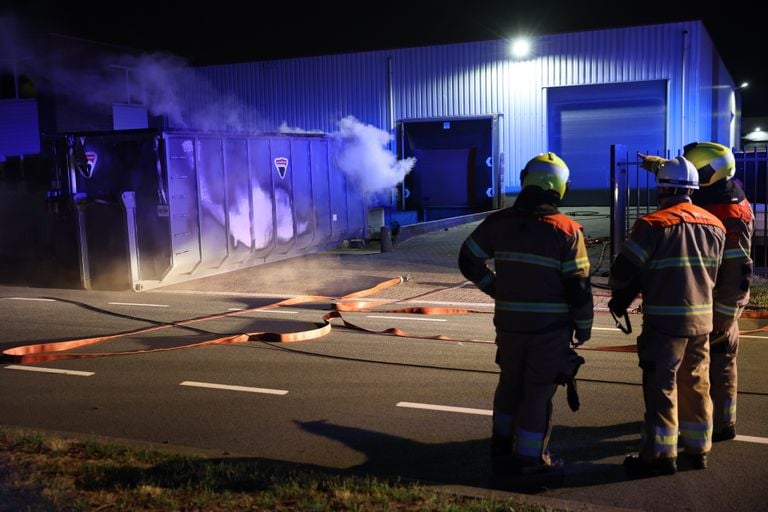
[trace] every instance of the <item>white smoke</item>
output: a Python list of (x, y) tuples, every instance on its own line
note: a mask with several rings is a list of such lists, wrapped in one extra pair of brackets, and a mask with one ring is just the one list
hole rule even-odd
[(284, 134), (324, 134), (324, 132), (317, 130), (307, 130), (302, 128), (289, 126), (286, 121), (283, 121), (278, 128), (278, 132)]
[(152, 115), (167, 115), (172, 122), (183, 126), (185, 122), (184, 110), (178, 96), (178, 84), (188, 66), (185, 60), (168, 54), (144, 54), (137, 57), (123, 57), (122, 64), (133, 71), (136, 77), (136, 81), (141, 84), (144, 104)]
[(399, 159), (385, 147), (391, 141), (392, 137), (389, 133), (371, 125), (364, 124), (351, 115), (338, 121), (339, 130), (330, 134), (337, 147), (336, 160), (338, 166), (363, 193), (372, 194), (385, 191), (398, 185), (412, 169), (416, 162), (416, 158)]
[[(233, 131), (258, 130), (269, 125), (251, 111), (248, 123), (241, 118), (246, 111), (232, 95), (219, 91), (188, 64), (186, 60), (174, 55), (159, 53), (145, 53), (139, 50), (109, 46), (100, 43), (77, 40), (64, 36), (45, 34), (11, 16), (0, 16), (0, 70), (31, 79), (38, 92), (77, 104), (100, 107), (114, 103), (143, 105), (152, 116), (165, 115), (171, 128), (187, 128), (211, 131)], [(191, 101), (182, 101), (182, 97), (192, 97)], [(187, 94), (180, 94), (182, 86)]]

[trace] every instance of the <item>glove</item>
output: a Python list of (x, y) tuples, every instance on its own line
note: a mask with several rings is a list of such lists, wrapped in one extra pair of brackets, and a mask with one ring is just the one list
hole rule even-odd
[(591, 338), (591, 329), (576, 329), (574, 334), (576, 339), (575, 346), (580, 346)]
[(622, 317), (627, 314), (627, 310), (626, 305), (620, 303), (621, 301), (615, 297), (612, 297), (609, 301), (607, 305), (609, 311), (613, 313), (617, 317)]
[(580, 407), (580, 401), (575, 377), (569, 380), (566, 384), (567, 394), (567, 402), (570, 409), (574, 412), (578, 411)]
[(667, 160), (661, 157), (657, 156), (648, 155), (644, 155), (638, 152), (637, 155), (641, 160), (640, 166), (644, 169), (651, 172), (656, 173), (660, 168)]

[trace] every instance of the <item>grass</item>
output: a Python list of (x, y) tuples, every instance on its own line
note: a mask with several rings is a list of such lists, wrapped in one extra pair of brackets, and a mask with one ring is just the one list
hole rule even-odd
[(749, 306), (754, 307), (763, 308), (768, 307), (768, 278), (758, 275), (753, 275), (753, 276), (750, 288), (750, 295)]
[(538, 512), (551, 509), (499, 499), (485, 499), (441, 492), (421, 485), (366, 476), (340, 475), (310, 468), (250, 459), (212, 459), (201, 455), (135, 447), (93, 439), (73, 439), (27, 430), (0, 427), (0, 511), (204, 511), (209, 512), (259, 510), (292, 511), (484, 511), (515, 511)]

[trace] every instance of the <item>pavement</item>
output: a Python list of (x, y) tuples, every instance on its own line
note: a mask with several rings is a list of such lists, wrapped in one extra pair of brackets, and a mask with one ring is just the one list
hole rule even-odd
[[(421, 303), (437, 303), (492, 304), (492, 300), (464, 278), (458, 270), (457, 262), (460, 245), (479, 223), (476, 216), (468, 216), (463, 224), (456, 220), (415, 225), (409, 229), (405, 240), (394, 238), (393, 251), (381, 252), (379, 240), (367, 240), (362, 248), (344, 247), (273, 262), (158, 288), (154, 291), (285, 297), (297, 295), (322, 295), (336, 297), (371, 287), (383, 280), (400, 276), (406, 280), (400, 285), (388, 288), (368, 297), (385, 301), (417, 301)], [(610, 230), (609, 207), (569, 208), (564, 207), (560, 211), (570, 215), (584, 227), (592, 269), (596, 308), (602, 311), (607, 300), (599, 287), (606, 285), (610, 254), (607, 240)]]
[[(165, 292), (199, 294), (202, 300), (189, 301), (196, 304), (216, 295), (237, 297), (284, 298), (300, 295), (320, 295), (336, 298), (372, 287), (381, 282), (396, 277), (403, 277), (403, 283), (376, 292), (365, 299), (384, 303), (403, 302), (473, 308), (477, 306), (492, 307), (493, 301), (462, 276), (457, 267), (459, 246), (481, 221), (475, 216), (451, 221), (426, 223), (401, 231), (391, 251), (382, 252), (379, 241), (368, 239), (362, 248), (357, 244), (269, 263), (140, 292), (146, 299)], [(601, 440), (600, 464), (577, 444), (573, 450), (584, 460), (574, 459), (579, 472), (573, 484), (563, 488), (569, 498), (558, 494), (546, 496), (514, 493), (496, 489), (450, 485), (437, 486), (442, 490), (463, 495), (514, 499), (520, 502), (557, 510), (609, 511), (624, 510), (596, 503), (629, 503), (626, 499), (613, 499), (614, 495), (654, 495), (675, 497), (670, 506), (681, 503), (680, 510), (692, 510), (683, 503), (698, 503), (720, 494), (730, 498), (734, 494), (720, 489), (722, 485), (748, 490), (749, 494), (740, 504), (749, 504), (750, 508), (736, 505), (729, 509), (754, 510), (755, 496), (762, 497), (761, 477), (753, 484), (746, 483), (756, 468), (734, 465), (723, 470), (726, 460), (746, 460), (755, 446), (747, 443), (731, 443), (720, 449), (720, 472), (716, 467), (702, 476), (708, 492), (696, 492), (696, 478), (684, 472), (674, 478), (624, 482), (619, 457), (624, 454), (626, 432), (616, 428), (635, 425), (612, 413), (606, 404), (627, 399), (626, 388), (610, 388), (610, 395), (593, 392), (584, 394), (584, 410), (605, 415), (608, 427), (592, 425), (584, 413), (567, 428), (577, 442), (598, 432)], [(561, 208), (584, 227), (591, 265), (595, 310), (604, 312), (609, 295), (606, 288), (610, 256), (608, 244), (610, 219), (608, 207)], [(597, 378), (586, 383), (593, 388), (605, 388), (603, 376), (620, 367), (610, 365), (612, 353), (593, 352)], [(759, 364), (764, 358), (755, 358), (752, 368), (746, 358), (744, 376), (752, 376), (752, 382), (745, 379), (748, 388), (764, 389)], [(593, 475), (602, 476), (601, 470), (618, 473), (621, 480), (601, 481), (600, 486), (590, 483)], [(759, 412), (761, 393), (746, 392), (744, 401)], [(759, 432), (754, 426), (746, 423), (747, 432)], [(754, 414), (756, 423), (763, 416)], [(758, 344), (749, 347), (758, 350)]]
[[(410, 227), (400, 239), (394, 238), (393, 251), (382, 252), (379, 240), (367, 240), (363, 247), (343, 247), (162, 287), (145, 293), (174, 292), (284, 298), (300, 295), (318, 295), (337, 297), (368, 288), (390, 278), (403, 277), (403, 282), (370, 295), (365, 299), (384, 303), (405, 302), (432, 305), (460, 305), (468, 308), (485, 306), (491, 307), (494, 301), (464, 278), (458, 270), (457, 262), (460, 245), (480, 222), (477, 216), (470, 216), (465, 219), (428, 223)], [(570, 215), (584, 227), (592, 269), (596, 310), (607, 311), (608, 292), (600, 287), (607, 285), (610, 251), (608, 244), (610, 222), (608, 207), (562, 208), (562, 212)], [(470, 496), (479, 496), (499, 499), (512, 498), (523, 504), (535, 505), (554, 510), (609, 511), (628, 510), (606, 506), (542, 496), (463, 486), (439, 486), (444, 491)]]

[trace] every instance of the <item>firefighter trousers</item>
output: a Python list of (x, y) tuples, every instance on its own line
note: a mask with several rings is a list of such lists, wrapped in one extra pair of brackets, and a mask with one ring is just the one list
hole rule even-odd
[(739, 344), (739, 331), (738, 322), (734, 322), (730, 329), (722, 336), (716, 338), (711, 334), (710, 339), (711, 364), (710, 368), (711, 396), (713, 403), (713, 423), (715, 432), (729, 426), (735, 426), (736, 420), (737, 394), (737, 366), (736, 362)]
[(550, 464), (550, 458), (547, 448), (551, 431), (552, 400), (557, 388), (556, 382), (559, 376), (568, 371), (568, 359), (572, 332), (567, 328), (559, 328), (545, 333), (514, 333), (497, 330), (496, 342), (497, 346), (496, 361), (501, 371), (494, 397), (493, 430), (494, 437), (498, 439), (509, 439), (513, 448), (513, 455), (523, 463), (538, 464)]
[(677, 456), (678, 440), (687, 453), (697, 454), (707, 453), (711, 448), (712, 422), (712, 402), (710, 396), (709, 368), (710, 360), (708, 335), (683, 337), (664, 334), (654, 329), (646, 322), (638, 339), (639, 364), (643, 371), (643, 389), (645, 412), (641, 437), (641, 456), (647, 460), (658, 458), (673, 458)]

